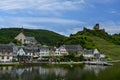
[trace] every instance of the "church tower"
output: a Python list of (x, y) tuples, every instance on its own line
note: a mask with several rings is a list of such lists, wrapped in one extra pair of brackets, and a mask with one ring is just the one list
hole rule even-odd
[(23, 32), (24, 29), (23, 28), (22, 26), (21, 33), (20, 33), (14, 38), (17, 40), (21, 41), (21, 44), (25, 44), (25, 41), (26, 37)]

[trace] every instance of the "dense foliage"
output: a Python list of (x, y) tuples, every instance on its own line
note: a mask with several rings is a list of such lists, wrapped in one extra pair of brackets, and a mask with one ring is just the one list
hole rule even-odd
[(74, 61), (76, 62), (85, 60), (84, 59), (84, 57), (81, 53), (81, 55), (75, 55), (75, 53), (69, 53), (71, 54), (67, 55), (66, 54), (62, 56), (60, 56), (60, 61), (63, 62), (61, 61), (65, 62)]
[(91, 30), (86, 28), (85, 27), (83, 31), (80, 31), (75, 34), (71, 34), (70, 37), (66, 38), (59, 43), (62, 44), (79, 44), (85, 48), (91, 49), (89, 48), (95, 48), (96, 47), (94, 42), (93, 44), (94, 39), (93, 41), (91, 38), (95, 39), (94, 38), (94, 37), (98, 37), (103, 39), (111, 43), (113, 43), (119, 45), (120, 45), (120, 34), (109, 35), (107, 32), (106, 33), (104, 29), (98, 30)]
[(112, 35), (112, 41), (116, 44), (120, 45), (120, 33), (118, 34), (116, 34)]
[(60, 42), (59, 41), (59, 45), (62, 44), (79, 44), (84, 48), (91, 49), (96, 48), (101, 52), (106, 54), (109, 58), (116, 59), (120, 59), (120, 34), (117, 34), (111, 35), (106, 32), (105, 31), (104, 29), (96, 30), (91, 30), (86, 28), (85, 27), (83, 31), (79, 31), (79, 32), (75, 34), (71, 34), (70, 37), (66, 38)]
[(71, 44), (78, 45), (79, 44), (80, 45), (84, 48), (91, 49), (91, 48), (95, 48), (95, 46), (93, 42), (89, 37), (85, 36), (81, 36), (77, 35), (79, 36), (71, 36), (68, 38), (66, 38), (59, 43), (62, 44), (71, 45), (69, 44), (73, 45)]
[[(56, 45), (58, 41), (59, 41), (65, 38), (65, 36), (59, 34), (51, 31), (38, 29), (35, 30), (31, 29), (24, 29), (24, 32), (25, 36), (31, 36), (35, 37), (37, 41), (41, 44), (50, 45)], [(15, 39), (14, 38), (20, 33), (22, 29), (20, 28), (4, 28), (0, 29), (0, 43), (5, 43), (3, 44), (10, 43), (12, 41), (17, 42), (13, 40)]]
[[(59, 46), (65, 44), (78, 44), (82, 46), (84, 48), (91, 49), (96, 48), (100, 50), (100, 52), (104, 53), (109, 57), (113, 59), (120, 59), (120, 34), (115, 34), (111, 35), (106, 32), (105, 31), (104, 29), (96, 30), (91, 30), (86, 28), (85, 27), (83, 31), (79, 31), (78, 33), (74, 34), (72, 34), (68, 37), (63, 36), (54, 32), (46, 30), (40, 30), (36, 29), (38, 30), (28, 29), (24, 29), (24, 32), (25, 36), (34, 36), (39, 43), (42, 44), (50, 45), (52, 46), (57, 45)], [(19, 45), (21, 43), (19, 42), (15, 40), (14, 41), (14, 37), (15, 37), (21, 32), (21, 28), (2, 28), (4, 29), (0, 29), (0, 43), (8, 43), (12, 41), (17, 44)]]

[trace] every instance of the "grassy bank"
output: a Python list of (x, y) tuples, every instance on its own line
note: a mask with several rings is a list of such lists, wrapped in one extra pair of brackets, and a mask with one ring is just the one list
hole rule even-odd
[(81, 62), (54, 62), (50, 63), (48, 62), (42, 63), (44, 62), (40, 62), (38, 63), (0, 63), (0, 66), (49, 66), (60, 65), (58, 66), (63, 65), (75, 65), (73, 64), (78, 65), (83, 63)]
[(0, 66), (23, 66), (25, 64), (17, 63), (0, 63)]

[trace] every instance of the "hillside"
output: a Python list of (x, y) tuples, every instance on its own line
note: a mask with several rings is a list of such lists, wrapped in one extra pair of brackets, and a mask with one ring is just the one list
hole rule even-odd
[(70, 37), (67, 38), (61, 41), (60, 44), (79, 44), (83, 46), (84, 48), (91, 49), (98, 48), (100, 51), (101, 52), (105, 53), (109, 58), (116, 59), (120, 59), (120, 43), (119, 45), (120, 41), (120, 35), (118, 34), (110, 35), (106, 32), (104, 31), (106, 30), (102, 29), (97, 28), (99, 29), (95, 29), (89, 30), (91, 29), (84, 28), (83, 31), (80, 31), (75, 34), (71, 34)]
[[(102, 52), (104, 53), (109, 57), (113, 59), (120, 59), (120, 45), (117, 45), (106, 40), (98, 37), (96, 37), (95, 36), (91, 38), (96, 47), (97, 48)], [(89, 37), (90, 37), (90, 36), (89, 35)]]
[[(58, 41), (59, 41), (65, 38), (65, 36), (59, 34), (52, 31), (37, 29), (24, 29), (24, 32), (25, 36), (34, 36), (39, 43), (41, 44), (52, 45), (56, 45)], [(14, 38), (15, 37), (21, 32), (21, 28), (4, 28), (0, 29), (0, 43), (4, 43), (5, 44), (11, 42)]]

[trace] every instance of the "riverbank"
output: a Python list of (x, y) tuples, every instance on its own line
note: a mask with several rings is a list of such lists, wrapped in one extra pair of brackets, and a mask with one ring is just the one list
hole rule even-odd
[[(11, 63), (0, 63), (0, 66), (34, 66), (45, 65), (49, 64), (50, 65), (62, 65), (66, 64), (66, 65), (79, 64), (84, 64), (84, 62), (83, 61), (79, 62), (74, 62), (70, 61), (72, 62), (41, 62), (27, 63), (21, 63), (17, 62)], [(117, 61), (111, 61), (108, 63), (120, 63)]]
[(50, 64), (83, 64), (83, 62), (53, 62)]
[(65, 64), (69, 64), (67, 65), (72, 64), (83, 64), (83, 62), (50, 62), (52, 63), (46, 62), (42, 62), (30, 63), (21, 63), (18, 62), (14, 63), (0, 63), (0, 66), (32, 66), (45, 65), (47, 64), (52, 65), (58, 65), (62, 64), (60, 65)]
[(0, 66), (22, 66), (25, 65), (18, 62), (14, 63), (0, 63)]
[(83, 64), (94, 65), (99, 65), (108, 66), (112, 66), (113, 64), (107, 62), (101, 61), (84, 61)]

